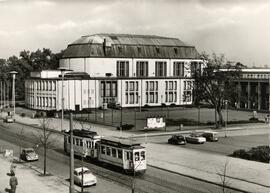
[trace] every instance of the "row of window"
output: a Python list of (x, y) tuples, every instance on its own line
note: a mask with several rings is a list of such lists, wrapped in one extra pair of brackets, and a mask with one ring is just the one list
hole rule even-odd
[[(201, 63), (195, 62), (191, 62), (191, 67), (186, 67), (186, 70), (185, 67), (185, 62), (174, 62), (173, 65), (173, 76), (182, 76), (182, 78), (185, 74), (185, 70), (189, 71), (190, 69), (193, 76), (197, 70), (201, 68)], [(149, 75), (149, 65), (148, 61), (137, 61), (136, 64), (136, 76), (139, 77), (148, 77)], [(117, 61), (117, 66), (116, 73), (118, 77), (129, 77), (129, 61)], [(158, 77), (166, 77), (167, 75), (167, 62), (165, 61), (156, 61), (155, 64), (155, 76)]]
[(101, 145), (101, 154), (114, 157), (120, 159), (124, 158), (123, 157), (123, 153), (122, 149), (114, 148), (106, 146)]
[(33, 91), (35, 90), (42, 91), (55, 91), (56, 89), (56, 82), (54, 81), (35, 81), (32, 83), (30, 82), (27, 86), (27, 88)]
[[(38, 107), (42, 107), (55, 108), (56, 106), (56, 98), (54, 97), (36, 97), (35, 102), (36, 106)], [(34, 97), (30, 97), (30, 104), (34, 104)]]
[(117, 95), (117, 82), (115, 81), (101, 81), (101, 97), (116, 97)]
[[(83, 143), (83, 139), (82, 138), (78, 138), (74, 137), (73, 140), (73, 145), (84, 147), (89, 148), (96, 148), (95, 143), (94, 145), (94, 141), (91, 141), (85, 140), (85, 143)], [(70, 137), (68, 137), (68, 143), (69, 143), (71, 142)]]

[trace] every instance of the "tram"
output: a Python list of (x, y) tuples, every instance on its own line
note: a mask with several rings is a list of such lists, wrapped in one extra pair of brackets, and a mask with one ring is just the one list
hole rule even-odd
[[(94, 159), (101, 163), (105, 163), (120, 167), (124, 170), (128, 172), (145, 173), (147, 164), (146, 161), (146, 149), (138, 143), (125, 139), (121, 139), (112, 137), (108, 138), (103, 138), (95, 132), (86, 130), (73, 130), (73, 142), (74, 154), (80, 156), (84, 156), (89, 159)], [(70, 132), (65, 132), (64, 139), (64, 150), (66, 153), (70, 153)]]

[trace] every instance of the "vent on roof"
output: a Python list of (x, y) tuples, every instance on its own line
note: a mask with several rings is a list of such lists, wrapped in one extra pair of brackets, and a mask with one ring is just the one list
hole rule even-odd
[(137, 47), (138, 53), (141, 53), (141, 47)]
[(122, 53), (122, 47), (118, 46), (118, 49), (119, 53)]
[(158, 55), (160, 52), (160, 48), (156, 47), (156, 51)]
[(177, 56), (178, 53), (178, 49), (176, 48), (174, 48), (174, 51)]

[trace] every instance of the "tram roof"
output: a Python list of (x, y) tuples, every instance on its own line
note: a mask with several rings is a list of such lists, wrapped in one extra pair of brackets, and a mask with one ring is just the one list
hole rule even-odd
[[(91, 138), (95, 136), (98, 136), (97, 132), (93, 131), (91, 131), (84, 129), (74, 129), (73, 131), (73, 135), (76, 136), (82, 137), (86, 137), (90, 138), (89, 137)], [(70, 134), (70, 131), (66, 132), (66, 133)]]
[(106, 137), (101, 139), (100, 143), (103, 144), (109, 145), (117, 147), (122, 147), (135, 149), (140, 148), (145, 148), (138, 142), (134, 141), (134, 138), (133, 140), (127, 139), (123, 139), (115, 137)]

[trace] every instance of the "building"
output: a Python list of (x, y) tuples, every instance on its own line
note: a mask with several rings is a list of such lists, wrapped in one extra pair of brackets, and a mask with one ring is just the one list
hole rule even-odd
[(264, 111), (268, 111), (269, 109), (269, 103), (270, 99), (269, 95), (270, 69), (242, 69), (241, 74), (241, 79), (237, 82), (238, 88), (238, 100), (236, 106), (237, 108)]
[(60, 61), (60, 69), (66, 68), (63, 79), (63, 94), (62, 91), (62, 82), (61, 71), (51, 71), (33, 72), (30, 79), (25, 82), (26, 106), (30, 108), (44, 110), (61, 110), (63, 101), (64, 110), (80, 110), (88, 108), (96, 108), (110, 104), (118, 104), (123, 107), (159, 106), (163, 103), (167, 105), (192, 105), (192, 86), (194, 82), (193, 75), (202, 68), (203, 62), (194, 46), (191, 46), (178, 39), (165, 37), (145, 35), (109, 34), (94, 34), (96, 35), (83, 36), (68, 46), (64, 52), (63, 58)]

